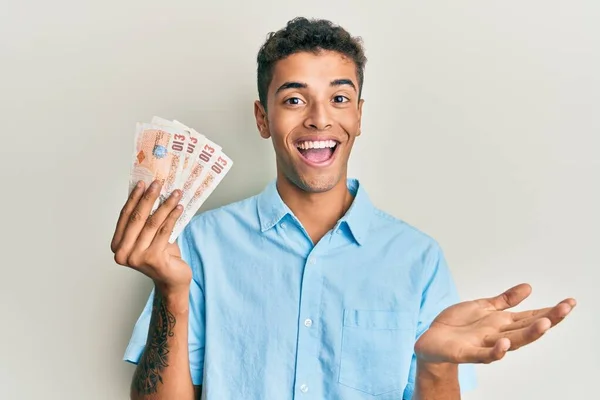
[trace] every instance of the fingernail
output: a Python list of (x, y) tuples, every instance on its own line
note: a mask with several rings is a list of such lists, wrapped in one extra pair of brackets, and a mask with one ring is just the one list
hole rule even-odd
[(143, 186), (144, 182), (141, 180), (137, 182), (136, 187), (137, 188), (141, 188)]
[(180, 204), (178, 204), (176, 208), (178, 211), (181, 211), (183, 208), (184, 207)]
[(179, 197), (181, 196), (181, 192), (180, 190), (176, 190), (173, 192), (173, 196), (175, 197)]

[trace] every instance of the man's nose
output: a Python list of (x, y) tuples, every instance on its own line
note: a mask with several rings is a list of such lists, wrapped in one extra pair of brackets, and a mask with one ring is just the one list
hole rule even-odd
[(306, 128), (314, 130), (323, 131), (331, 128), (332, 124), (331, 117), (329, 114), (327, 106), (321, 103), (316, 102), (311, 105), (308, 114), (304, 124)]

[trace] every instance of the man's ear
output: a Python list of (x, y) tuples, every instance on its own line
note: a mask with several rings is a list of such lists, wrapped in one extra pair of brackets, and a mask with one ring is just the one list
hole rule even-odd
[(261, 102), (257, 99), (254, 104), (254, 113), (257, 127), (262, 138), (266, 139), (270, 138), (270, 134), (268, 120), (267, 113)]
[(361, 128), (362, 114), (362, 110), (364, 102), (364, 99), (360, 99), (358, 103), (358, 130), (356, 136), (360, 136), (361, 134)]

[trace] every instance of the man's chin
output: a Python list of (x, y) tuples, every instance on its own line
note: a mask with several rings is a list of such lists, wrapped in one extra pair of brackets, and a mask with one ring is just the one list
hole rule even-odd
[(339, 182), (339, 178), (332, 176), (319, 176), (315, 177), (301, 177), (297, 181), (296, 185), (302, 190), (309, 193), (323, 193), (329, 191), (335, 187)]

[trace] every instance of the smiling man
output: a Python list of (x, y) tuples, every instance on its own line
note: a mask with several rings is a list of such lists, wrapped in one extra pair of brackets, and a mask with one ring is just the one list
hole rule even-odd
[(474, 385), (473, 370), (458, 364), (487, 363), (501, 359), (506, 353), (536, 340), (565, 317), (576, 304), (572, 298), (546, 309), (513, 313), (506, 311), (528, 297), (531, 287), (521, 284), (497, 296), (461, 303), (441, 249), (434, 239), (373, 206), (362, 183), (347, 176), (348, 158), (361, 129), (363, 72), (366, 60), (360, 41), (329, 21), (297, 19), (270, 36), (258, 54), (258, 100), (254, 106), (257, 127), (263, 139), (271, 139), (276, 154), (277, 176), (259, 195), (196, 216), (174, 245), (168, 243), (169, 234), (182, 210), (177, 205), (181, 193), (175, 192), (155, 213), (148, 217), (160, 190), (156, 183), (147, 188), (140, 184), (127, 201), (119, 218), (112, 242), (116, 262), (139, 270), (153, 280), (156, 285), (137, 323), (124, 359), (137, 364), (131, 387), (131, 399), (228, 399), (261, 400), (312, 399), (316, 400), (393, 399), (459, 400), (461, 391)]

